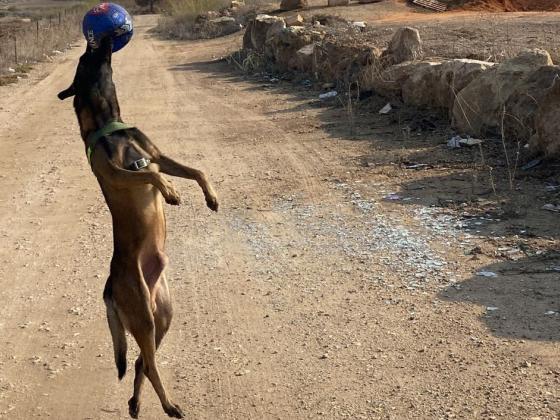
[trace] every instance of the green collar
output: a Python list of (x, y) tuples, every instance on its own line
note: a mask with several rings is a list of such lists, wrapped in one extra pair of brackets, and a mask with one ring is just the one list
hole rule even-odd
[(107, 136), (117, 131), (126, 129), (135, 128), (129, 125), (115, 120), (109, 122), (102, 128), (90, 134), (87, 139), (87, 144), (88, 144), (86, 153), (88, 160), (91, 166), (91, 156), (93, 152), (95, 146), (98, 140), (105, 136)]

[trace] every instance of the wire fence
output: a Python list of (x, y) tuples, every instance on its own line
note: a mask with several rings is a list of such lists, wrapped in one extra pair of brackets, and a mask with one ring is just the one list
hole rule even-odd
[(74, 8), (61, 10), (54, 14), (33, 20), (29, 19), (24, 19), (0, 25), (4, 26), (0, 32), (0, 74), (25, 72), (27, 68), (37, 62), (45, 59), (69, 47), (77, 38), (81, 32), (81, 22), (83, 15), (83, 8), (78, 7)]

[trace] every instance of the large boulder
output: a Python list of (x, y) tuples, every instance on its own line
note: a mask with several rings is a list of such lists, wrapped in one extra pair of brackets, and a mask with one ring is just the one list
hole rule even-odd
[(217, 18), (208, 20), (206, 26), (207, 31), (215, 36), (224, 36), (239, 31), (242, 27), (236, 20), (235, 18), (227, 16)]
[(402, 81), (402, 98), (405, 104), (421, 107), (427, 107), (441, 109), (451, 113), (456, 95), (460, 92), (469, 84), (486, 70), (493, 67), (494, 63), (465, 59), (458, 59), (441, 62), (428, 62), (414, 67), (414, 71), (410, 73), (410, 77)]
[(534, 117), (534, 133), (530, 140), (530, 150), (537, 153), (542, 153), (549, 157), (560, 158), (560, 79), (555, 78), (552, 85), (540, 99), (539, 107)]
[[(525, 142), (531, 138), (537, 131), (536, 122), (537, 113), (544, 114), (548, 113), (547, 107), (552, 101), (557, 108), (560, 104), (557, 97), (551, 93), (551, 88), (560, 77), (560, 67), (556, 66), (543, 66), (531, 73), (523, 84), (519, 85), (512, 93), (507, 100), (505, 104), (504, 126), (506, 138), (510, 141), (520, 141)], [(541, 131), (545, 132), (547, 130), (543, 127)], [(546, 120), (541, 118), (540, 123)]]
[(514, 92), (521, 92), (527, 90), (527, 82), (529, 78), (535, 71), (544, 66), (552, 66), (551, 56), (545, 50), (530, 50), (522, 53), (516, 57), (505, 62), (483, 73), (475, 79), (458, 94), (453, 106), (453, 125), (458, 131), (475, 136), (494, 135), (500, 135), (505, 108), (508, 101)]
[(286, 24), (283, 18), (279, 17), (262, 14), (259, 14), (252, 20), (248, 24), (243, 39), (243, 48), (249, 50), (255, 50), (260, 52), (264, 52), (266, 41), (285, 28)]
[(398, 29), (390, 42), (388, 48), (384, 51), (382, 56), (387, 65), (397, 64), (409, 61), (413, 61), (422, 59), (424, 54), (423, 55), (422, 43), (419, 32), (417, 29), (409, 27), (405, 27)]
[(358, 81), (362, 90), (361, 85), (367, 71), (372, 68), (378, 63), (381, 51), (374, 47), (367, 45), (362, 45), (358, 44), (350, 45), (340, 42), (334, 37), (329, 37), (329, 39), (325, 39), (316, 55), (316, 72), (319, 78), (325, 81), (332, 82), (337, 80), (344, 81), (347, 85)]
[(308, 4), (307, 0), (282, 0), (280, 4), (280, 10), (287, 11), (300, 9), (307, 8)]
[(265, 48), (265, 56), (275, 63), (277, 67), (283, 70), (296, 70), (300, 68), (299, 58), (297, 52), (302, 48), (318, 40), (318, 39), (311, 31), (304, 27), (300, 26), (292, 26), (283, 29), (277, 32), (267, 40)]

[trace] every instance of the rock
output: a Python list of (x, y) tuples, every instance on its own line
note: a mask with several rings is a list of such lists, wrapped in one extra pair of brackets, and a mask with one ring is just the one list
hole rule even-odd
[(417, 29), (409, 27), (405, 27), (398, 29), (390, 42), (387, 50), (384, 51), (382, 56), (387, 64), (397, 64), (408, 61), (420, 60), (423, 56), (422, 43), (419, 32)]
[(265, 44), (269, 38), (286, 27), (286, 24), (283, 18), (279, 17), (262, 14), (260, 14), (248, 23), (243, 40), (243, 49), (250, 49), (258, 51), (264, 51)]
[[(540, 123), (545, 122), (551, 115), (541, 118), (548, 113), (549, 106), (558, 107), (560, 104), (551, 89), (557, 79), (560, 78), (560, 67), (556, 66), (543, 66), (532, 73), (523, 84), (517, 87), (508, 98), (505, 105), (506, 112), (504, 120), (505, 135), (508, 140), (515, 142), (520, 141), (524, 143), (530, 139), (537, 133), (536, 122), (537, 113), (542, 109)], [(548, 124), (540, 127), (540, 132), (544, 134), (548, 132)], [(546, 151), (539, 146), (533, 151), (538, 152)], [(546, 101), (547, 97), (550, 101)]]
[(344, 6), (349, 5), (349, 0), (328, 0), (328, 6), (331, 7), (340, 6)]
[(296, 53), (298, 70), (305, 72), (312, 72), (313, 68), (314, 56), (317, 45), (316, 43), (306, 45), (299, 49)]
[(285, 21), (287, 26), (301, 26), (304, 22), (304, 18), (299, 14), (295, 14), (297, 15), (292, 15), (285, 17)]
[(241, 0), (232, 0), (230, 6), (230, 8), (234, 9), (235, 8), (240, 8), (245, 6), (245, 2)]
[(209, 27), (208, 29), (213, 32), (220, 35), (220, 36), (224, 36), (238, 31), (242, 28), (239, 23), (237, 23), (236, 19), (232, 17), (225, 16), (214, 19), (210, 19), (207, 23)]
[(348, 45), (332, 38), (323, 42), (322, 46), (317, 55), (317, 71), (319, 76), (322, 80), (332, 82), (332, 81), (341, 80), (348, 83), (359, 82), (361, 88), (363, 80), (369, 79), (371, 71), (375, 74), (381, 52), (377, 48), (367, 45)]
[(530, 150), (536, 153), (542, 153), (549, 157), (560, 157), (560, 137), (558, 133), (560, 133), (560, 80), (556, 79), (552, 87), (548, 89), (547, 93), (540, 101), (539, 108), (534, 117), (534, 129), (535, 134), (531, 137), (529, 144)]
[(526, 91), (527, 82), (532, 73), (544, 66), (552, 66), (552, 61), (547, 51), (537, 49), (524, 52), (513, 58), (481, 74), (459, 93), (454, 103), (453, 110), (453, 125), (458, 131), (478, 137), (488, 135), (501, 136), (502, 117), (507, 103), (513, 93)]
[(307, 8), (308, 4), (307, 0), (282, 0), (280, 4), (280, 10), (286, 11), (300, 9)]
[(402, 88), (403, 84), (414, 72), (419, 71), (425, 66), (437, 65), (441, 62), (406, 62), (385, 68), (380, 64), (376, 67), (372, 67), (366, 75), (362, 78), (361, 90), (372, 90), (381, 96), (389, 98), (402, 99)]
[(300, 64), (299, 60), (302, 56), (297, 54), (300, 49), (312, 43), (316, 40), (313, 34), (305, 28), (300, 26), (291, 26), (283, 29), (279, 31), (267, 41), (265, 48), (265, 55), (274, 61), (277, 66), (283, 70), (295, 70), (300, 69)]
[(493, 67), (495, 63), (484, 62), (475, 60), (461, 59), (442, 62), (427, 62), (414, 66), (409, 76), (406, 80), (401, 80), (403, 102), (407, 104), (419, 107), (427, 107), (441, 109), (451, 114), (456, 95), (460, 92), (470, 83), (486, 70)]

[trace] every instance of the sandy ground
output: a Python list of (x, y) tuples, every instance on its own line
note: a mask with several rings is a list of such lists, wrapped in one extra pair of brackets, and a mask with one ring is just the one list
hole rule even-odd
[[(167, 208), (169, 275), (176, 316), (157, 359), (169, 391), (191, 419), (417, 419), (454, 418), (555, 419), (559, 414), (560, 286), (558, 282), (558, 215), (539, 210), (549, 197), (542, 179), (528, 180), (518, 191), (502, 193), (505, 201), (525, 197), (512, 216), (494, 212), (483, 177), (476, 178), (470, 164), (437, 161), (451, 153), (431, 135), (402, 139), (402, 124), (359, 114), (353, 135), (348, 134), (345, 110), (318, 105), (315, 93), (285, 84), (258, 82), (234, 73), (225, 62), (212, 61), (241, 45), (239, 35), (211, 41), (176, 43), (156, 40), (147, 31), (156, 21), (148, 15), (137, 19), (135, 42), (114, 57), (115, 78), (125, 121), (140, 127), (171, 156), (206, 171), (221, 196), (221, 213), (212, 215), (195, 185), (176, 180), (185, 205)], [(54, 95), (70, 83), (81, 48), (75, 48), (17, 85), (0, 88), (0, 274), (1, 278), (0, 413), (4, 419), (125, 419), (132, 386), (131, 372), (118, 384), (101, 297), (112, 249), (110, 218), (96, 181), (89, 170), (70, 102), (59, 102)], [(141, 417), (147, 419), (165, 418), (152, 389), (146, 388)], [(427, 170), (407, 170), (404, 158), (433, 163)], [(470, 193), (478, 204), (477, 212), (462, 205)], [(481, 269), (494, 272), (498, 277), (476, 276)], [(129, 355), (132, 362), (137, 350), (133, 343)], [(465, 158), (475, 152), (457, 151)]]

